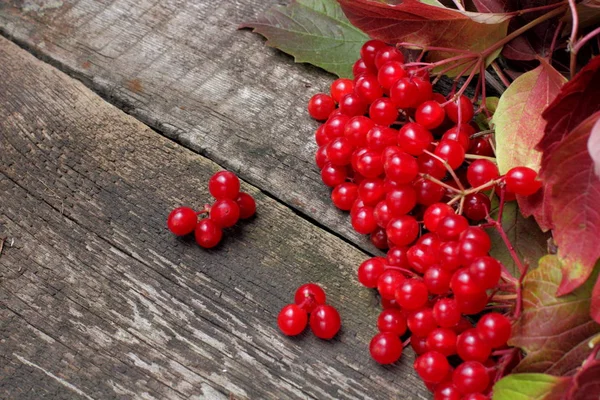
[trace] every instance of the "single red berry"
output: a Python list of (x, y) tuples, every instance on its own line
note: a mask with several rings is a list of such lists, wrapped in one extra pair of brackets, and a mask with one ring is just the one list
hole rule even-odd
[(382, 297), (381, 298), (381, 305), (382, 309), (400, 309), (400, 307), (397, 303), (395, 299), (386, 299)]
[(321, 177), (324, 184), (330, 187), (334, 187), (346, 181), (348, 174), (346, 166), (336, 166), (329, 162), (321, 169)]
[(364, 179), (358, 187), (358, 194), (359, 196), (367, 206), (373, 206), (377, 204), (385, 195), (385, 189), (383, 180), (376, 178), (374, 179)]
[(471, 141), (468, 153), (481, 156), (494, 157), (494, 151), (492, 147), (491, 143), (488, 137), (479, 137), (471, 140)]
[(386, 63), (391, 61), (395, 61), (400, 63), (404, 63), (404, 56), (396, 47), (392, 46), (387, 46), (382, 48), (376, 53), (375, 60), (375, 66), (379, 69)]
[(417, 86), (410, 78), (404, 77), (396, 81), (390, 88), (390, 98), (398, 108), (404, 109), (409, 108), (416, 107), (419, 96), (419, 90)]
[(438, 253), (440, 265), (443, 268), (449, 271), (453, 271), (461, 266), (460, 253), (460, 243), (457, 241), (449, 241), (441, 244)]
[(174, 209), (169, 215), (167, 221), (167, 225), (169, 230), (176, 235), (181, 236), (186, 235), (194, 231), (198, 222), (197, 213), (192, 209), (188, 207), (180, 207)]
[(483, 185), (498, 178), (499, 174), (498, 168), (495, 163), (485, 159), (479, 159), (472, 162), (469, 166), (467, 170), (467, 179), (469, 183), (472, 187), (478, 187)]
[(374, 209), (374, 216), (378, 226), (385, 229), (390, 221), (393, 217), (392, 213), (386, 201), (385, 200), (378, 202)]
[(440, 220), (437, 228), (437, 232), (441, 239), (446, 241), (458, 239), (459, 235), (469, 227), (468, 220), (464, 217), (460, 215), (454, 214), (450, 214)]
[(210, 211), (210, 219), (217, 225), (222, 228), (227, 228), (232, 226), (236, 224), (240, 217), (240, 209), (237, 203), (233, 200), (225, 198), (225, 199), (218, 200), (211, 206)]
[(429, 351), (428, 352), (420, 356), (415, 360), (414, 367), (417, 372), (423, 381), (430, 383), (437, 383), (442, 381), (447, 375), (450, 370), (450, 366), (445, 356), (439, 352)]
[(476, 292), (469, 295), (465, 295), (458, 293), (454, 296), (460, 311), (464, 314), (468, 315), (472, 315), (477, 314), (484, 310), (488, 302), (488, 294), (484, 291), (479, 291), (481, 292)]
[(419, 171), (423, 174), (427, 174), (436, 179), (441, 180), (447, 175), (447, 171), (443, 163), (436, 158), (428, 154), (424, 153), (418, 156), (417, 161), (419, 167)]
[(484, 339), (480, 337), (475, 328), (472, 328), (465, 331), (459, 335), (456, 344), (458, 355), (465, 361), (475, 361), (484, 362), (491, 355), (491, 347)]
[(414, 217), (407, 215), (401, 216), (391, 220), (386, 228), (386, 232), (390, 241), (397, 246), (405, 246), (415, 241), (419, 233), (419, 226), (417, 221)]
[(417, 200), (417, 194), (414, 188), (409, 185), (402, 185), (388, 191), (385, 199), (392, 217), (399, 217), (408, 213), (416, 206)]
[(381, 364), (391, 364), (397, 361), (401, 356), (403, 348), (402, 343), (397, 335), (390, 333), (379, 333), (371, 339), (369, 348), (371, 356), (375, 361)]
[(333, 137), (329, 137), (326, 132), (325, 129), (325, 125), (321, 124), (317, 129), (315, 132), (315, 141), (317, 145), (321, 147), (325, 146), (330, 143), (333, 139)]
[(438, 258), (436, 252), (430, 249), (426, 246), (422, 244), (417, 243), (409, 248), (407, 252), (407, 258), (409, 266), (415, 271), (422, 274), (436, 263), (438, 262)]
[(437, 156), (446, 161), (451, 168), (455, 171), (462, 164), (465, 158), (465, 151), (461, 144), (455, 141), (451, 140), (442, 140), (436, 148), (434, 152)]
[(346, 123), (347, 124), (351, 118), (347, 115), (341, 114), (337, 114), (330, 117), (324, 124), (324, 131), (326, 136), (330, 138), (330, 142), (337, 137), (345, 136), (344, 135)]
[(527, 196), (535, 193), (541, 188), (542, 182), (537, 179), (537, 172), (530, 168), (526, 167), (514, 167), (507, 172), (505, 176), (506, 189), (510, 192), (514, 193), (518, 195)]
[(389, 90), (394, 84), (402, 78), (406, 77), (406, 71), (405, 71), (402, 63), (397, 61), (391, 61), (384, 64), (379, 68), (377, 77), (380, 85), (384, 88)]
[(355, 84), (355, 94), (367, 104), (371, 104), (377, 99), (383, 96), (383, 90), (378, 81), (377, 76), (368, 74), (364, 74), (356, 79)]
[(429, 206), (428, 206), (424, 214), (424, 224), (427, 229), (432, 232), (436, 232), (440, 221), (447, 216), (455, 213), (452, 207), (445, 203), (435, 203)]
[(355, 231), (361, 234), (369, 234), (373, 232), (378, 226), (374, 216), (374, 211), (373, 207), (363, 207), (355, 212), (351, 217), (351, 223)]
[(399, 309), (395, 309), (391, 308), (382, 311), (379, 316), (377, 322), (377, 326), (380, 332), (384, 333), (388, 332), (393, 334), (397, 336), (403, 336), (407, 329), (407, 325), (406, 318), (403, 312)]
[(505, 345), (510, 337), (511, 333), (511, 324), (509, 319), (503, 315), (495, 312), (493, 312), (485, 315), (479, 320), (476, 326), (477, 332), (481, 338), (493, 348), (498, 348)]
[(480, 287), (484, 289), (491, 289), (497, 285), (501, 276), (501, 272), (502, 268), (500, 263), (492, 257), (488, 256), (484, 256), (475, 259), (469, 266), (469, 273), (473, 282)]
[(219, 200), (225, 198), (235, 200), (239, 194), (240, 188), (240, 182), (238, 178), (234, 173), (227, 171), (220, 171), (215, 174), (209, 179), (208, 186), (210, 194), (216, 199)]
[(429, 131), (419, 124), (410, 122), (406, 124), (399, 130), (398, 137), (398, 145), (406, 152), (412, 155), (417, 156), (421, 155), (425, 149), (427, 149), (433, 140), (433, 136), (430, 131)]
[(386, 260), (388, 265), (400, 267), (405, 268), (408, 266), (407, 255), (408, 247), (397, 247), (397, 246), (389, 249)]
[(306, 327), (308, 320), (308, 316), (306, 311), (295, 304), (290, 304), (284, 307), (283, 307), (278, 316), (277, 321), (279, 329), (287, 336), (294, 336), (300, 334)]
[(418, 175), (419, 171), (417, 162), (415, 158), (409, 154), (404, 152), (398, 152), (387, 159), (384, 165), (384, 170), (388, 179), (402, 184), (411, 182)]
[(486, 247), (480, 243), (472, 239), (461, 239), (459, 242), (459, 257), (461, 265), (469, 265), (476, 259), (487, 255)]
[(375, 178), (382, 174), (384, 171), (383, 161), (381, 155), (377, 151), (367, 150), (359, 156), (355, 166), (353, 164), (355, 171), (359, 173), (363, 176), (367, 178)]
[[(415, 335), (419, 336), (426, 337), (436, 328), (437, 328), (437, 324), (433, 316), (432, 308), (423, 308), (409, 314), (407, 320), (407, 325), (411, 332)], [(398, 300), (398, 296), (396, 299)]]
[(375, 59), (378, 52), (388, 46), (382, 41), (378, 40), (370, 40), (365, 42), (361, 48), (360, 53), (361, 58), (364, 62), (369, 68), (374, 68), (376, 67), (375, 63)]
[(370, 234), (370, 240), (372, 244), (376, 247), (381, 250), (387, 250), (389, 247), (389, 243), (385, 229), (378, 227)]
[(336, 137), (327, 147), (327, 158), (333, 165), (342, 166), (350, 164), (354, 148), (346, 137)]
[(421, 104), (432, 99), (433, 93), (433, 89), (428, 76), (423, 78), (413, 77), (413, 83), (417, 86), (418, 92), (418, 98), (415, 104)]
[(303, 309), (308, 313), (311, 313), (318, 305), (325, 304), (326, 300), (326, 295), (323, 289), (319, 285), (312, 283), (309, 283), (302, 285), (296, 290), (294, 300), (295, 304), (299, 306)]
[(397, 131), (391, 128), (379, 125), (375, 125), (367, 134), (366, 141), (367, 139), (367, 147), (378, 152), (382, 152), (386, 147), (396, 145)]
[(469, 272), (468, 268), (460, 268), (454, 272), (453, 276), (451, 280), (451, 288), (455, 295), (460, 295), (466, 297), (476, 294), (485, 290), (476, 284), (473, 279)]
[(360, 76), (361, 75), (368, 73), (376, 73), (377, 71), (375, 67), (371, 67), (367, 66), (367, 65), (362, 58), (359, 58), (353, 65), (353, 76), (356, 78)]
[(457, 304), (454, 299), (444, 298), (439, 300), (434, 304), (433, 309), (433, 315), (436, 322), (440, 327), (450, 328), (456, 325), (460, 320), (461, 315)]
[(341, 319), (337, 310), (329, 305), (323, 304), (317, 306), (312, 312), (310, 316), (310, 326), (314, 334), (319, 338), (328, 340), (334, 337), (338, 332), (341, 326)]
[(368, 105), (358, 94), (354, 93), (350, 93), (343, 96), (340, 100), (339, 105), (339, 109), (341, 113), (349, 117), (358, 116), (364, 115), (367, 111)]
[(369, 131), (373, 128), (375, 124), (370, 118), (363, 116), (356, 116), (348, 120), (344, 128), (344, 135), (349, 141), (352, 146), (357, 147), (363, 147), (367, 144), (366, 140), (366, 136)]
[(451, 381), (445, 381), (436, 386), (434, 393), (434, 397), (433, 400), (459, 400), (463, 399), (461, 394), (455, 386)]
[(358, 188), (356, 184), (349, 182), (345, 182), (336, 186), (333, 190), (331, 194), (331, 198), (334, 205), (339, 209), (347, 211), (351, 209), (354, 203), (358, 196)]
[(426, 206), (439, 202), (444, 197), (445, 189), (436, 183), (431, 181), (427, 179), (418, 179), (412, 185), (417, 195), (417, 203)]
[(480, 362), (472, 361), (461, 363), (454, 371), (452, 378), (454, 384), (463, 395), (467, 395), (473, 393), (481, 393), (489, 386), (489, 376), (485, 367)]
[(448, 293), (450, 287), (450, 283), (452, 276), (452, 272), (445, 269), (438, 265), (433, 265), (426, 270), (423, 278), (429, 292), (438, 295), (442, 295)]
[(336, 103), (339, 103), (341, 99), (344, 95), (352, 93), (354, 90), (354, 82), (350, 79), (340, 78), (333, 81), (330, 87), (330, 92), (331, 96)]
[(374, 257), (365, 261), (359, 266), (358, 271), (358, 279), (360, 283), (364, 286), (369, 288), (373, 288), (377, 287), (379, 277), (384, 273), (385, 267), (385, 259), (380, 257)]
[(472, 240), (477, 242), (486, 253), (491, 249), (491, 240), (489, 236), (482, 227), (470, 226), (458, 236), (460, 240)]
[[(465, 96), (461, 95), (457, 101), (446, 104), (445, 109), (447, 115), (449, 119), (456, 123), (466, 123), (470, 122), (474, 115), (474, 111), (473, 106), (470, 100)], [(460, 119), (459, 116), (459, 108), (460, 110)]]
[(309, 115), (313, 118), (317, 120), (326, 120), (329, 116), (335, 109), (335, 103), (333, 99), (329, 96), (323, 93), (318, 93), (311, 97), (308, 103), (308, 109)]
[(195, 229), (195, 240), (201, 247), (206, 248), (211, 248), (216, 246), (220, 241), (222, 237), (222, 231), (220, 227), (208, 218), (200, 221), (197, 225)]
[[(397, 108), (390, 99), (386, 97), (382, 97), (374, 101), (369, 108), (369, 115), (372, 120), (377, 124), (385, 126), (388, 126), (394, 123), (397, 119), (399, 114)], [(396, 140), (394, 137), (394, 143)]]
[(485, 219), (487, 215), (491, 212), (491, 202), (488, 196), (480, 192), (476, 193), (471, 193), (465, 196), (464, 205), (464, 213), (466, 217), (472, 221), (479, 221)]
[(432, 351), (436, 351), (448, 357), (456, 353), (456, 348), (457, 334), (453, 330), (446, 328), (437, 328), (431, 331), (427, 337), (427, 347)]
[(421, 280), (413, 279), (404, 279), (397, 287), (394, 293), (394, 297), (400, 306), (407, 310), (415, 310), (421, 308), (427, 303), (429, 294), (426, 285)]
[(390, 300), (395, 299), (395, 294), (396, 290), (406, 279), (402, 274), (394, 270), (390, 269), (384, 271), (378, 278), (377, 288), (381, 297)]
[(329, 161), (327, 157), (327, 145), (322, 145), (324, 146), (320, 146), (315, 154), (315, 162), (318, 168), (322, 169), (325, 165)]
[(418, 106), (415, 116), (416, 122), (422, 126), (426, 129), (433, 129), (438, 127), (444, 122), (445, 116), (444, 108), (443, 108), (435, 101), (431, 100), (423, 103)]
[(471, 143), (470, 136), (476, 132), (470, 125), (466, 124), (462, 124), (459, 126), (455, 126), (446, 131), (442, 136), (441, 140), (453, 140), (459, 142), (466, 152), (469, 148)]

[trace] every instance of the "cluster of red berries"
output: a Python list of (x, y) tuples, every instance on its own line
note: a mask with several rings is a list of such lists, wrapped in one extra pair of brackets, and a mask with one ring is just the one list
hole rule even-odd
[(313, 283), (309, 283), (301, 286), (297, 289), (294, 299), (294, 304), (290, 304), (282, 308), (278, 316), (277, 322), (280, 330), (286, 335), (293, 336), (300, 334), (306, 327), (309, 323), (314, 335), (320, 338), (329, 340), (335, 336), (341, 327), (341, 319), (337, 310), (332, 306), (326, 304), (326, 295), (324, 291), (320, 286)]
[[(206, 205), (200, 212), (188, 207), (180, 207), (173, 210), (168, 216), (167, 225), (170, 231), (176, 235), (183, 236), (194, 232), (196, 241), (202, 248), (213, 248), (221, 241), (223, 234), (222, 230), (233, 226), (241, 219), (247, 219), (254, 215), (256, 210), (256, 204), (254, 198), (246, 192), (240, 192), (240, 181), (236, 175), (228, 171), (219, 171), (211, 177), (208, 185), (209, 191), (216, 201), (211, 205)], [(198, 219), (200, 215), (206, 216), (206, 218)]]
[(492, 197), (497, 194), (504, 201), (513, 201), (516, 195), (531, 195), (542, 187), (535, 171), (526, 167), (515, 167), (501, 177), (495, 161), (491, 132), (481, 132), (473, 122), (474, 110), (472, 102), (463, 95), (444, 96), (433, 92), (427, 69), (405, 65), (403, 52), (378, 40), (370, 40), (361, 48), (361, 58), (353, 65), (354, 79), (337, 79), (332, 83), (329, 94), (320, 93), (313, 96), (308, 103), (309, 115), (325, 123), (318, 127), (315, 136), (318, 147), (315, 158), (324, 184), (333, 188), (331, 198), (335, 206), (350, 213), (352, 226), (358, 233), (370, 235), (371, 241), (377, 248), (388, 251), (387, 258), (373, 258), (364, 262), (358, 269), (359, 281), (365, 286), (379, 291), (384, 309), (378, 320), (379, 333), (371, 340), (370, 353), (376, 361), (383, 364), (393, 363), (401, 356), (403, 347), (402, 336), (410, 329), (410, 342), (417, 355), (415, 370), (435, 393), (435, 399), (486, 399), (496, 377), (493, 349), (505, 347), (511, 332), (511, 321), (502, 314), (491, 312), (483, 315), (475, 325), (476, 315), (487, 309), (491, 293), (501, 286), (503, 266), (488, 254), (492, 243), (483, 228), (468, 225), (470, 220), (476, 222), (489, 218)]

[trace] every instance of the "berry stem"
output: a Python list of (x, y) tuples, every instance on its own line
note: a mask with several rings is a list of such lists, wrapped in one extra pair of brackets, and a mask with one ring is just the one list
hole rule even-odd
[(420, 175), (425, 179), (429, 180), (435, 183), (440, 186), (445, 188), (456, 193), (462, 193), (461, 190), (460, 190), (445, 183), (435, 178), (428, 174), (425, 174), (421, 173)]
[(571, 11), (572, 21), (572, 26), (571, 33), (569, 41), (570, 53), (570, 74), (572, 80), (576, 72), (576, 65), (577, 57), (576, 44), (578, 32), (579, 24), (579, 20), (575, 2), (575, 0), (567, 0)]
[(496, 62), (497, 61), (493, 61), (491, 64), (492, 67), (496, 74), (504, 85), (508, 88), (510, 85), (510, 83), (508, 79), (502, 71), (501, 69)]
[(465, 154), (465, 159), (470, 159), (474, 160), (479, 159), (485, 159), (491, 161), (495, 163), (497, 162), (495, 157), (484, 156), (473, 154)]
[(455, 182), (461, 191), (465, 191), (464, 187), (456, 175), (454, 171), (446, 161), (435, 154), (427, 150), (424, 150), (423, 152), (434, 158), (442, 163), (453, 178)]

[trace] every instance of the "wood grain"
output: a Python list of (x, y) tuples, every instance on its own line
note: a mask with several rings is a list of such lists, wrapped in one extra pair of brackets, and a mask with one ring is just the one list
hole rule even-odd
[(378, 252), (365, 236), (355, 234), (350, 225), (348, 215), (331, 206), (329, 189), (323, 185), (314, 162), (315, 145), (313, 137), (317, 124), (308, 117), (305, 105), (311, 96), (320, 91), (326, 91), (334, 77), (308, 65), (294, 65), (292, 58), (276, 50), (264, 46), (264, 40), (258, 35), (236, 29), (241, 22), (249, 20), (279, 1), (239, 0), (225, 1), (169, 0), (164, 1), (136, 0), (37, 0), (32, 3), (0, 0), (0, 32), (79, 79), (111, 102), (163, 134), (226, 167), (239, 173), (243, 178), (332, 231), (372, 253)]
[[(205, 183), (218, 165), (170, 141), (109, 104), (81, 84), (0, 37), (0, 236), (8, 236), (0, 260), (0, 399), (222, 399), (233, 398), (270, 399), (365, 399), (423, 398), (426, 392), (412, 370), (413, 353), (408, 350), (397, 365), (382, 368), (369, 359), (367, 348), (379, 309), (374, 293), (359, 287), (354, 278), (355, 268), (367, 255), (295, 214), (292, 210), (245, 182), (242, 187), (257, 197), (258, 216), (228, 232), (223, 244), (211, 251), (202, 250), (192, 240), (175, 238), (164, 228), (168, 211), (178, 205), (200, 206), (209, 199)], [(343, 330), (332, 342), (319, 341), (309, 331), (296, 338), (287, 338), (278, 333), (275, 322), (279, 309), (291, 301), (294, 288), (308, 281), (320, 282), (327, 292), (328, 302), (339, 309), (343, 319)]]

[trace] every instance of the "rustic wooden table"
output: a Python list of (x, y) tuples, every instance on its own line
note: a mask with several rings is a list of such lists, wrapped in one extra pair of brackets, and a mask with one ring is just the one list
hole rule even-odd
[[(119, 0), (0, 0), (0, 159), (0, 236), (7, 237), (0, 258), (0, 399), (404, 399), (429, 397), (412, 369), (414, 355), (409, 349), (397, 364), (382, 368), (369, 359), (368, 346), (379, 310), (376, 294), (357, 285), (355, 267), (377, 250), (352, 230), (346, 214), (336, 211), (313, 163), (315, 124), (304, 111), (307, 99), (327, 87), (333, 77), (318, 69), (293, 63), (291, 57), (264, 46), (264, 39), (247, 31), (236, 31), (237, 25), (271, 6), (277, 1)], [(244, 180), (243, 189), (257, 196), (258, 217), (238, 225), (214, 251), (204, 251), (191, 240), (174, 238), (165, 227), (167, 212), (179, 205), (201, 206), (209, 198), (206, 181), (220, 167), (234, 171)], [(324, 285), (330, 302), (342, 312), (343, 331), (331, 342), (317, 340), (310, 332), (290, 339), (277, 332), (276, 316), (280, 308), (291, 301), (294, 288), (310, 280)]]

